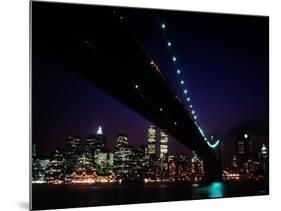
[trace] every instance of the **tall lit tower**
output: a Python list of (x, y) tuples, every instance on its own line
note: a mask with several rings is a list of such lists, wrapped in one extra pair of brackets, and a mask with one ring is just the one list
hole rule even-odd
[(96, 134), (93, 134), (86, 138), (85, 141), (86, 145), (86, 149), (91, 152), (98, 153), (96, 152), (100, 152), (104, 150), (105, 142), (105, 137), (103, 133), (102, 127), (100, 125), (97, 130)]
[(168, 135), (165, 130), (161, 130), (160, 135), (160, 159), (165, 159), (167, 158), (168, 148)]
[(238, 165), (241, 168), (247, 160), (251, 158), (252, 154), (252, 144), (250, 136), (246, 133), (245, 134), (239, 135), (237, 139), (236, 146), (237, 157)]
[(148, 154), (154, 156), (156, 155), (156, 127), (154, 125), (150, 125), (148, 128)]

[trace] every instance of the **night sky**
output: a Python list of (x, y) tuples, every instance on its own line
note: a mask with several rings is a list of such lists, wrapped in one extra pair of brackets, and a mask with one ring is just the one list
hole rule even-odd
[[(262, 17), (214, 14), (186, 12), (163, 11), (159, 12), (137, 9), (123, 9), (119, 10), (139, 40), (159, 65), (162, 71), (179, 94), (181, 90), (161, 29), (160, 23), (164, 22), (167, 27), (166, 35), (172, 43), (174, 53), (178, 60), (185, 81), (198, 117), (199, 124), (204, 128), (208, 135), (217, 135), (223, 142), (223, 153), (231, 156), (234, 152), (234, 138), (240, 133), (246, 132), (252, 135), (254, 144), (257, 146), (262, 143), (268, 144), (269, 84), (268, 55), (268, 17)], [(32, 140), (37, 145), (39, 154), (48, 154), (56, 148), (64, 146), (67, 135), (72, 134), (80, 136), (84, 138), (96, 132), (98, 126), (102, 126), (107, 140), (107, 147), (112, 150), (115, 145), (117, 133), (124, 133), (128, 135), (130, 144), (137, 145), (147, 143), (147, 129), (149, 122), (129, 108), (114, 99), (68, 69), (64, 62), (55, 59), (42, 49), (34, 49), (32, 64)], [(169, 140), (169, 153), (174, 154), (187, 153), (189, 150), (173, 139)], [(48, 36), (36, 37), (41, 42), (48, 43)], [(37, 15), (33, 15), (33, 21)]]

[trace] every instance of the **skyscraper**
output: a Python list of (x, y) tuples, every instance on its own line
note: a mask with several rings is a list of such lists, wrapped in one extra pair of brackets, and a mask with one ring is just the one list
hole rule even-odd
[(202, 180), (204, 176), (204, 165), (203, 160), (201, 160), (198, 156), (195, 151), (192, 151), (193, 156), (192, 154), (191, 165), (191, 169), (192, 177), (194, 181)]
[(130, 169), (132, 164), (133, 152), (134, 148), (132, 147), (134, 146), (128, 145), (128, 138), (127, 136), (123, 134), (119, 134), (117, 138), (117, 143), (115, 148), (114, 157), (114, 169), (116, 174), (118, 178), (126, 179), (128, 178)]
[(246, 133), (245, 134), (238, 136), (236, 144), (237, 160), (238, 166), (241, 168), (247, 160), (251, 158), (252, 154), (252, 144), (250, 136)]
[(96, 134), (92, 135), (91, 135), (85, 140), (86, 144), (86, 148), (90, 149), (88, 150), (94, 152), (99, 152), (103, 150), (104, 148), (105, 142), (105, 138), (103, 133), (102, 128), (103, 127), (99, 126), (97, 131)]
[(166, 160), (167, 159), (168, 149), (168, 134), (165, 132), (167, 131), (161, 130), (160, 135), (160, 159)]
[(68, 135), (66, 142), (65, 156), (66, 162), (65, 161), (66, 169), (66, 174), (69, 176), (75, 169), (76, 162), (82, 151), (82, 140), (80, 137)]
[(148, 128), (148, 154), (153, 157), (156, 157), (156, 127), (154, 125), (150, 125)]
[(65, 170), (64, 166), (65, 160), (62, 153), (57, 149), (56, 149), (50, 161), (46, 170), (46, 179), (48, 183), (52, 183), (56, 184), (61, 183), (64, 181), (64, 174)]

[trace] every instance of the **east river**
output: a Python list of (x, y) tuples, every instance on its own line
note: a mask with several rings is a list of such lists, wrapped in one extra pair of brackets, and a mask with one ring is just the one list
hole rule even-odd
[(32, 184), (32, 209), (48, 209), (77, 207), (111, 205), (154, 202), (156, 202), (183, 200), (206, 199), (213, 198), (258, 195), (264, 195), (269, 193), (268, 184), (253, 182), (239, 182), (233, 183), (216, 182), (208, 184), (173, 183), (167, 184), (131, 184), (123, 185), (115, 184), (93, 185), (89, 186), (85, 185), (58, 185), (36, 184)]

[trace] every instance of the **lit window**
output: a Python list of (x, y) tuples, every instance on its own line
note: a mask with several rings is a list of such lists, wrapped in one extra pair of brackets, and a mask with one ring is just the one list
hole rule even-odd
[(171, 46), (171, 42), (169, 40), (167, 44), (168, 46), (169, 48)]
[(184, 93), (185, 94), (187, 94), (187, 90), (185, 88)]
[(175, 56), (173, 56), (172, 59), (173, 62), (177, 62), (175, 61), (177, 60)]
[(183, 86), (184, 82), (182, 79), (180, 82)]
[(163, 29), (167, 28), (166, 27), (166, 26), (163, 22), (161, 25), (162, 30)]
[(181, 72), (178, 68), (177, 73), (178, 74), (182, 73)]

